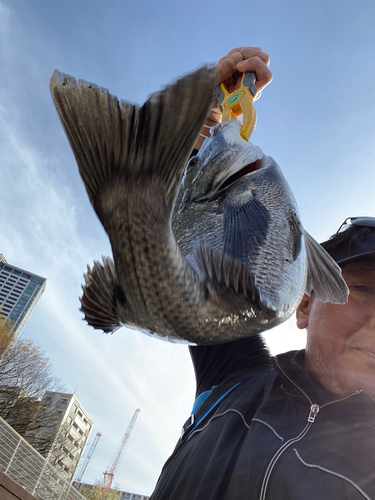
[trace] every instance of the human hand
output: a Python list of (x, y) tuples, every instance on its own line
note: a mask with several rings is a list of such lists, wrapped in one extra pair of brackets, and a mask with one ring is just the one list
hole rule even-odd
[[(249, 71), (254, 71), (256, 75), (256, 80), (255, 85), (258, 91), (254, 99), (255, 100), (259, 98), (263, 89), (272, 81), (273, 75), (269, 69), (270, 59), (269, 55), (257, 47), (240, 47), (233, 49), (225, 56), (218, 61), (217, 68), (218, 78), (220, 83), (224, 82), (228, 91), (232, 92), (240, 87), (242, 73)], [(221, 123), (221, 111), (216, 107), (218, 103), (215, 103), (202, 129), (199, 137), (195, 145), (195, 149), (199, 150), (205, 139), (210, 136), (210, 128)]]
[(255, 85), (258, 91), (254, 99), (258, 99), (263, 89), (272, 81), (273, 75), (269, 68), (270, 60), (269, 55), (257, 47), (239, 47), (231, 50), (227, 55), (220, 59), (217, 68), (218, 77), (220, 83), (224, 82), (228, 91), (232, 92), (240, 87), (242, 73), (249, 71), (254, 71), (256, 75), (256, 80)]

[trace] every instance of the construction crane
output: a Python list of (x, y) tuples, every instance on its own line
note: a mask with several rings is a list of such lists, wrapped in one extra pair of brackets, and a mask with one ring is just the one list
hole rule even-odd
[(90, 448), (88, 453), (81, 466), (74, 483), (75, 487), (78, 489), (81, 482), (85, 473), (91, 458), (94, 452), (98, 442), (102, 434), (98, 432), (96, 435), (94, 440)]
[(112, 484), (120, 463), (125, 453), (127, 447), (129, 443), (129, 439), (139, 413), (141, 409), (136, 409), (132, 418), (128, 426), (120, 444), (116, 451), (111, 463), (106, 472), (103, 473), (104, 477), (102, 485), (102, 498), (105, 498), (111, 490)]

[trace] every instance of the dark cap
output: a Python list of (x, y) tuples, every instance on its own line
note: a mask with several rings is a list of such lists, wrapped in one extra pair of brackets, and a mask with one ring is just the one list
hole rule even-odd
[(356, 259), (368, 257), (375, 257), (375, 230), (372, 230), (362, 242), (346, 256), (342, 255), (337, 256), (335, 259), (337, 263), (342, 264)]
[[(329, 240), (321, 245), (332, 255), (332, 256), (337, 263), (341, 265), (350, 261), (371, 257), (375, 258), (375, 218), (369, 217), (355, 217), (346, 219), (335, 235)], [(347, 222), (349, 219), (351, 223), (347, 229), (343, 231), (339, 231)], [(335, 243), (335, 250), (325, 247), (331, 247), (330, 242)], [(368, 228), (364, 235), (363, 230), (365, 227)], [(358, 240), (360, 244), (356, 244)], [(340, 252), (340, 246), (342, 249)]]

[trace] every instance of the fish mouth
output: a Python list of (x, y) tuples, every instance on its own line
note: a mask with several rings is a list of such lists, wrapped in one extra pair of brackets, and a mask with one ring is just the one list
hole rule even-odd
[(245, 176), (258, 170), (262, 167), (263, 158), (248, 164), (232, 175), (224, 181), (224, 182), (217, 191), (217, 193), (220, 193), (231, 186), (237, 181)]
[(255, 172), (259, 170), (263, 167), (263, 163), (264, 157), (261, 157), (252, 162), (247, 164), (225, 178), (217, 186), (208, 193), (198, 198), (191, 200), (193, 202), (197, 203), (210, 202), (215, 200), (223, 194), (227, 190), (246, 176)]

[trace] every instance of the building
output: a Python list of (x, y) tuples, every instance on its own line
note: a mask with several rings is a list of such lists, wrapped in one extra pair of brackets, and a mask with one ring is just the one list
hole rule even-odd
[[(142, 495), (124, 491), (120, 491), (118, 492), (119, 494), (118, 499), (121, 500), (149, 500), (149, 496)], [(82, 483), (78, 484), (74, 484), (80, 493), (83, 489), (86, 492), (90, 491), (91, 489), (95, 487), (95, 485), (91, 485), (86, 483)]]
[(147, 500), (151, 497), (147, 496), (141, 495), (123, 491), (119, 491), (119, 500)]
[(0, 303), (1, 309), (0, 313), (2, 317), (9, 320), (13, 326), (12, 334), (14, 339), (18, 337), (22, 329), (26, 323), (38, 301), (45, 289), (46, 283), (46, 279), (42, 277), (14, 266), (8, 263), (3, 254), (0, 254)]
[(26, 433), (26, 438), (33, 447), (48, 459), (49, 464), (56, 468), (57, 471), (68, 480), (72, 481), (94, 425), (93, 421), (74, 395), (65, 393), (46, 391), (40, 403), (40, 409), (36, 418), (39, 424), (36, 429)]

